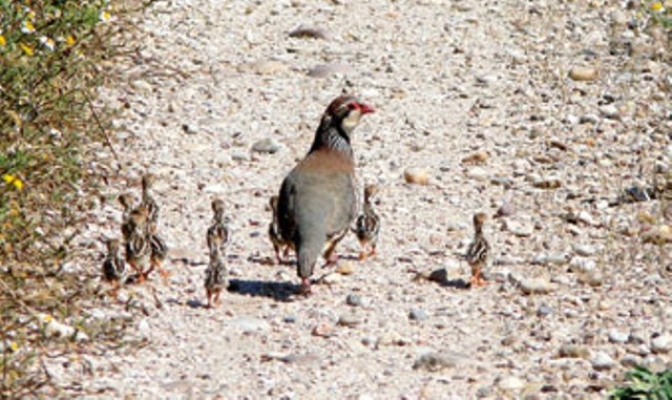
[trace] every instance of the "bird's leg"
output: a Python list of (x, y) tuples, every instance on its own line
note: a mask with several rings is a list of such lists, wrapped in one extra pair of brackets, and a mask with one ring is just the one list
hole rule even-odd
[(155, 267), (157, 268), (160, 274), (164, 279), (170, 276), (170, 272), (169, 272), (162, 268), (161, 262), (157, 260), (156, 261), (152, 261), (153, 266), (152, 269)]
[(208, 289), (206, 289), (207, 303), (206, 308), (210, 309), (212, 306), (211, 300), (212, 296), (212, 294), (210, 290)]
[(133, 270), (135, 270), (138, 275), (137, 282), (137, 283), (141, 283), (145, 281), (146, 279), (146, 277), (142, 270), (137, 266), (136, 265), (134, 261), (129, 261), (129, 263)]
[(377, 254), (376, 244), (374, 243), (373, 242), (370, 246), (370, 251), (368, 255), (371, 256), (373, 256)]
[(323, 267), (323, 268), (335, 265), (338, 262), (339, 258), (338, 254), (335, 252), (336, 246), (334, 242), (327, 250), (324, 254), (323, 257), (325, 258), (326, 262)]
[(480, 269), (476, 271), (475, 271), (470, 281), (471, 287), (478, 287), (487, 285), (488, 283), (482, 279)]
[(279, 252), (279, 248), (274, 242), (273, 246), (275, 254), (275, 264), (273, 265), (280, 264), (281, 264), (281, 260)]
[(153, 271), (155, 267), (153, 260), (151, 263), (150, 261), (150, 266), (148, 270), (140, 273), (139, 281), (149, 280), (149, 276)]
[(367, 242), (365, 241), (360, 241), (360, 246), (361, 248), (358, 259), (361, 261), (365, 260), (371, 253), (366, 251), (367, 247)]
[(217, 305), (221, 304), (220, 300), (220, 296), (221, 292), (219, 291), (218, 291), (215, 293), (214, 304)]

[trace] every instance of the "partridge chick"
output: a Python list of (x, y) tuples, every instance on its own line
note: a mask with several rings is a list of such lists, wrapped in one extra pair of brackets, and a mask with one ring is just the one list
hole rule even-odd
[(363, 115), (374, 112), (373, 108), (360, 102), (354, 96), (344, 95), (332, 101), (324, 113), (308, 153), (283, 180), (279, 193), (278, 208), (278, 219), (281, 237), (295, 249), (297, 256), (297, 272), (301, 280), (301, 288), (300, 292), (307, 295), (311, 292), (310, 279), (317, 259), (321, 254), (330, 261), (337, 245), (347, 232), (354, 220), (356, 209), (354, 156), (351, 144), (353, 131)]
[(374, 255), (376, 252), (377, 239), (379, 234), (380, 226), (380, 218), (374, 211), (371, 199), (378, 191), (378, 187), (372, 184), (365, 185), (364, 194), (363, 214), (358, 217), (354, 231), (360, 243), (362, 250), (359, 255), (359, 260), (364, 260), (366, 257)]
[(225, 208), (224, 203), (221, 199), (214, 199), (211, 204), (213, 212), (213, 221), (207, 232), (206, 237), (208, 248), (212, 249), (215, 243), (211, 243), (211, 240), (215, 240), (218, 247), (218, 252), (221, 257), (224, 257), (226, 248), (230, 242), (230, 230), (225, 220), (224, 215)]
[(156, 232), (159, 215), (159, 207), (152, 194), (153, 186), (156, 180), (156, 175), (149, 173), (143, 175), (141, 184), (142, 186), (142, 199), (141, 206), (144, 206), (147, 210), (148, 215), (147, 220), (149, 232), (153, 234)]
[(123, 284), (127, 274), (126, 264), (120, 254), (121, 243), (119, 239), (109, 239), (106, 244), (107, 246), (107, 254), (103, 264), (103, 276), (106, 281), (111, 283), (113, 287), (113, 291), (117, 291), (120, 285)]
[(130, 215), (130, 223), (133, 229), (130, 234), (129, 238), (126, 242), (126, 260), (138, 275), (138, 282), (144, 281), (152, 270), (151, 263), (151, 256), (152, 252), (150, 240), (148, 232), (147, 217), (147, 210), (144, 206), (140, 206), (132, 211)]
[(119, 195), (118, 200), (123, 208), (122, 215), (121, 230), (124, 241), (128, 241), (132, 231), (133, 231), (133, 227), (130, 216), (132, 210), (134, 206), (134, 198), (132, 194), (128, 193), (123, 194)]
[(213, 304), (219, 304), (219, 298), (222, 291), (227, 285), (227, 271), (220, 252), (224, 238), (217, 230), (209, 230), (207, 236), (207, 240), (209, 248), (210, 261), (207, 269), (204, 287), (205, 287), (207, 299), (207, 308), (211, 308)]
[(478, 213), (473, 216), (474, 232), (474, 238), (469, 246), (465, 257), (471, 268), (472, 274), (471, 283), (471, 287), (488, 285), (483, 279), (481, 275), (483, 267), (486, 265), (488, 256), (490, 251), (490, 246), (488, 242), (484, 237), (483, 228), (484, 223), (487, 218), (486, 213)]
[(283, 239), (281, 235), (278, 220), (278, 214), (277, 210), (279, 197), (275, 195), (270, 198), (269, 204), (272, 212), (272, 220), (269, 225), (268, 234), (274, 249), (276, 263), (280, 264), (285, 261), (280, 256), (280, 251), (282, 250), (284, 259), (288, 258), (288, 253), (291, 247), (291, 244)]

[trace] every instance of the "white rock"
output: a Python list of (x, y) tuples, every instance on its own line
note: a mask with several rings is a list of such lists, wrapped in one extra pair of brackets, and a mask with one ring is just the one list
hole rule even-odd
[(656, 337), (651, 340), (651, 350), (655, 353), (664, 354), (670, 352), (672, 349), (672, 337), (669, 333), (665, 333)]
[(525, 381), (515, 376), (510, 376), (500, 379), (497, 383), (497, 387), (502, 390), (507, 391), (514, 391), (522, 389), (525, 385)]
[(598, 351), (592, 356), (591, 361), (592, 367), (596, 370), (600, 371), (609, 370), (616, 366), (616, 363), (613, 358), (604, 352)]
[(549, 293), (555, 289), (554, 285), (547, 279), (542, 277), (538, 277), (534, 278), (524, 278), (520, 283), (520, 287), (521, 291), (525, 294), (544, 294)]
[(575, 251), (577, 255), (585, 257), (589, 257), (595, 255), (597, 251), (598, 250), (594, 247), (589, 245), (578, 245), (574, 246), (574, 251)]
[(466, 176), (471, 179), (473, 179), (477, 181), (484, 181), (488, 179), (489, 175), (488, 171), (483, 168), (479, 167), (471, 167), (473, 168), (469, 168), (466, 172)]
[(229, 324), (234, 327), (238, 328), (244, 332), (259, 331), (266, 331), (270, 329), (270, 327), (267, 321), (261, 319), (250, 317), (239, 317), (230, 321)]
[(534, 231), (534, 226), (530, 221), (526, 221), (519, 219), (507, 219), (504, 223), (505, 229), (515, 235), (521, 237), (527, 237), (532, 235)]
[(609, 341), (615, 343), (624, 343), (628, 341), (629, 335), (627, 332), (620, 331), (616, 329), (612, 330), (608, 333)]

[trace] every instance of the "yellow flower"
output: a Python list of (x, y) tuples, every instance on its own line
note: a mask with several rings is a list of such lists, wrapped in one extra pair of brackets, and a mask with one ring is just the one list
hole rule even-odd
[(4, 47), (6, 44), (6, 40), (4, 36), (0, 35), (0, 46)]
[(35, 28), (32, 22), (30, 21), (24, 21), (22, 25), (21, 31), (24, 33), (28, 34), (33, 33), (35, 32)]
[(106, 22), (110, 20), (111, 16), (109, 12), (107, 11), (103, 11), (100, 13), (99, 20), (102, 22)]
[(650, 7), (652, 11), (657, 12), (659, 12), (663, 10), (663, 4), (660, 2), (653, 2)]
[(54, 318), (50, 315), (43, 315), (43, 322), (46, 323), (50, 323), (53, 319)]
[(18, 351), (19, 347), (19, 346), (15, 341), (14, 343), (13, 341), (9, 343), (9, 346), (14, 352)]
[(67, 45), (71, 46), (75, 44), (76, 42), (75, 38), (71, 35), (69, 35), (66, 39), (66, 41)]
[(4, 174), (2, 177), (4, 181), (5, 181), (7, 185), (13, 185), (16, 189), (21, 190), (23, 189), (23, 185), (24, 185), (20, 178), (10, 174)]
[(19, 43), (19, 45), (26, 55), (31, 56), (33, 55), (33, 48), (23, 43)]

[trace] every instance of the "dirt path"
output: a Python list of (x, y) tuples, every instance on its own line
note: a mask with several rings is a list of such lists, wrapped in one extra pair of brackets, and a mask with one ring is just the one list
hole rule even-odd
[[(637, 214), (648, 213), (661, 224), (660, 201), (606, 208), (621, 189), (650, 178), (655, 162), (670, 169), (670, 121), (661, 118), (669, 104), (670, 66), (654, 57), (658, 46), (653, 32), (633, 34), (624, 24), (636, 12), (578, 2), (521, 2), (506, 0), (487, 5), (463, 1), (196, 1), (159, 2), (137, 21), (147, 36), (141, 59), (127, 70), (128, 84), (103, 90), (109, 105), (129, 107), (117, 122), (122, 128), (115, 142), (128, 182), (134, 188), (145, 169), (157, 174), (162, 231), (172, 249), (167, 267), (173, 274), (167, 281), (123, 290), (122, 299), (132, 296), (147, 307), (149, 316), (136, 319), (130, 336), (147, 339), (149, 344), (137, 352), (118, 352), (72, 361), (67, 368), (57, 358), (49, 368), (69, 393), (110, 398), (444, 399), (461, 398), (602, 398), (630, 365), (669, 366), (670, 337), (669, 248), (641, 244)], [(356, 131), (355, 148), (360, 182), (376, 182), (384, 187), (377, 206), (383, 221), (378, 257), (362, 262), (352, 260), (359, 248), (351, 235), (340, 245), (341, 267), (355, 269), (352, 275), (333, 274), (309, 299), (286, 296), (289, 283), (298, 283), (293, 267), (266, 265), (273, 252), (265, 233), (270, 216), (266, 204), (286, 173), (307, 150), (323, 109), (345, 88), (378, 108)], [(204, 310), (205, 231), (211, 219), (210, 200), (217, 195), (226, 201), (234, 232), (228, 262), (238, 291), (225, 294), (223, 307)], [(511, 214), (486, 225), (495, 260), (489, 270), (491, 285), (472, 291), (460, 287), (470, 272), (455, 254), (464, 252), (471, 236), (471, 215), (482, 210), (493, 216), (504, 202)], [(102, 225), (91, 227), (91, 254), (103, 250), (95, 237), (117, 234), (120, 212), (114, 201), (95, 211)], [(432, 178), (428, 186), (404, 184), (403, 171), (410, 167), (425, 168)], [(566, 78), (573, 65), (596, 66), (598, 79), (580, 83)], [(327, 39), (289, 38), (289, 33), (301, 25), (323, 28)], [(444, 269), (444, 283), (415, 279), (417, 273)], [(251, 152), (253, 144), (268, 138), (278, 150), (271, 154)], [(485, 151), (488, 159), (480, 165), (464, 165), (461, 159)], [(108, 318), (124, 316), (123, 306), (112, 304), (98, 316)], [(625, 56), (621, 36), (634, 43), (634, 57)], [(123, 181), (108, 190), (111, 197), (126, 189)], [(521, 287), (550, 293), (524, 296)], [(571, 210), (580, 217), (572, 223), (566, 217)], [(619, 233), (631, 225), (634, 237)]]

